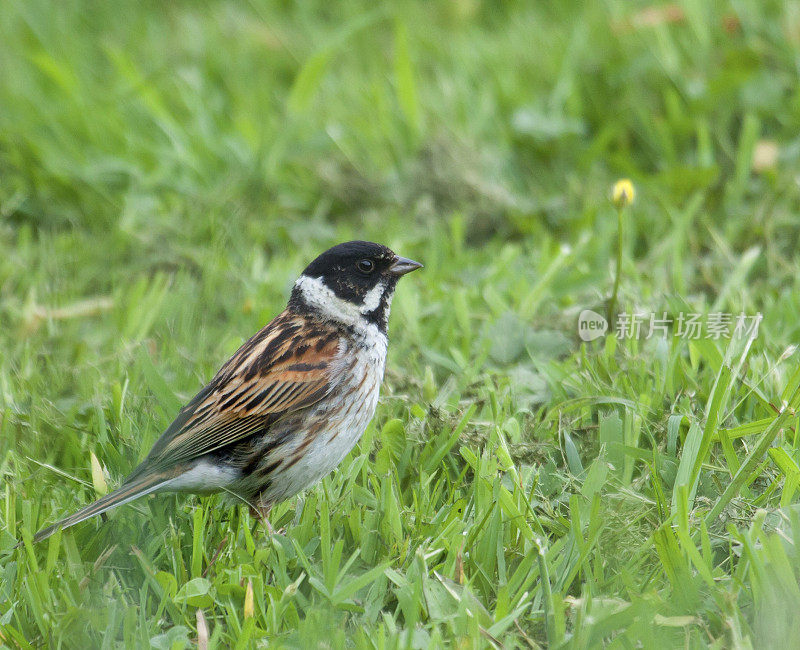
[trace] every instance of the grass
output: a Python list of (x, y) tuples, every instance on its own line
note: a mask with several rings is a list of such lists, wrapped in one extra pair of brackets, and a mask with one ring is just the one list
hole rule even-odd
[[(483, 3), (477, 0), (401, 4), (232, 2), (95, 4), (3, 1), (0, 13), (0, 424), (0, 645), (11, 647), (248, 647), (759, 648), (800, 645), (794, 618), (800, 606), (800, 420), (798, 228), (800, 97), (796, 82), (800, 16), (796, 3), (741, 1), (726, 7), (690, 0), (671, 5), (632, 3)], [(33, 546), (13, 544), (116, 484), (136, 465), (179, 408), (246, 338), (281, 309), (299, 269), (325, 247), (350, 237), (379, 240), (426, 265), (400, 285), (391, 316), (389, 364), (378, 413), (358, 446), (323, 483), (273, 510), (271, 539), (245, 510), (218, 498), (150, 497)], [(618, 312), (764, 315), (756, 337), (690, 340), (676, 335), (580, 341), (575, 321), (583, 308), (603, 313), (611, 290), (618, 232), (609, 189), (620, 176), (633, 179), (638, 199), (625, 213)]]

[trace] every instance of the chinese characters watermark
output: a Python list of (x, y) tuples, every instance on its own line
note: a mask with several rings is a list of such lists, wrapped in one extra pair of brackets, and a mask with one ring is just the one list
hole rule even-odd
[[(692, 340), (707, 339), (756, 338), (763, 315), (759, 312), (754, 315), (719, 312), (708, 313), (682, 312), (670, 317), (667, 312), (638, 314), (623, 312), (618, 315), (613, 329), (618, 339), (650, 339), (654, 337), (667, 338), (671, 332), (675, 337)], [(578, 321), (578, 334), (583, 341), (590, 341), (604, 335), (609, 329), (609, 325), (605, 318), (591, 310), (585, 310), (580, 313)]]

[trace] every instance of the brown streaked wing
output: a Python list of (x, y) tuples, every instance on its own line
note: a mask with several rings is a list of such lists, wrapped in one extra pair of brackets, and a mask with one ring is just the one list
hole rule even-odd
[(180, 412), (175, 420), (156, 443), (147, 457), (128, 479), (156, 469), (162, 469), (197, 458), (243, 439), (266, 428), (286, 414), (312, 405), (328, 393), (332, 383), (331, 369), (338, 350), (338, 336), (336, 331), (307, 321), (302, 317), (285, 311), (244, 344), (218, 372), (215, 376)]

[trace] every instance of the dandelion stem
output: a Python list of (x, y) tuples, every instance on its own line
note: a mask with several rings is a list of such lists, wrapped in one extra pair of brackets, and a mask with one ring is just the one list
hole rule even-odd
[(616, 305), (621, 274), (623, 243), (623, 219), (624, 207), (617, 207), (618, 223), (618, 234), (615, 279), (612, 294), (608, 304), (607, 321), (612, 324)]

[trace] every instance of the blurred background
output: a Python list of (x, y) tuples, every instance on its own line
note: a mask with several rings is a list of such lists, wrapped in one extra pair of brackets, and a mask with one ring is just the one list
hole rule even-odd
[[(631, 2), (495, 3), (462, 1), (388, 4), (291, 2), (119, 3), (89, 8), (83, 3), (5, 3), (2, 21), (2, 193), (4, 224), (32, 232), (74, 230), (107, 238), (104, 256), (134, 255), (146, 263), (181, 264), (185, 250), (213, 241), (267, 248), (306, 246), (305, 255), (342, 231), (393, 232), (399, 219), (408, 238), (425, 239), (439, 223), (461, 216), (469, 244), (537, 235), (570, 242), (607, 227), (596, 216), (613, 178), (628, 175), (651, 186), (633, 234), (663, 236), (676, 226), (663, 205), (683, 205), (698, 192), (704, 201), (688, 236), (694, 254), (708, 243), (695, 241), (711, 226), (736, 244), (759, 238), (767, 221), (789, 248), (795, 241), (786, 226), (785, 205), (794, 198), (788, 172), (798, 156), (795, 68), (799, 9), (793, 2), (652, 4)], [(761, 203), (766, 190), (777, 196), (768, 208)], [(97, 247), (85, 246), (90, 261)]]
[[(678, 428), (668, 429), (669, 416), (704, 417), (725, 348), (666, 341), (588, 348), (576, 338), (575, 319), (582, 308), (602, 309), (611, 287), (618, 219), (609, 199), (614, 180), (631, 177), (638, 195), (625, 220), (621, 310), (764, 313), (760, 332), (722, 422), (730, 428), (772, 416), (793, 371), (800, 305), (797, 222), (800, 162), (799, 1), (494, 3), (475, 0), (408, 2), (86, 2), (0, 1), (0, 463), (6, 484), (4, 548), (10, 548), (21, 530), (47, 523), (129, 472), (181, 405), (241, 342), (282, 308), (294, 278), (316, 254), (338, 241), (355, 238), (380, 241), (427, 266), (400, 287), (391, 320), (386, 392), (374, 428), (356, 457), (398, 466), (398, 523), (384, 530), (367, 566), (386, 559), (398, 572), (427, 534), (411, 516), (423, 445), (476, 404), (477, 411), (459, 443), (481, 451), (497, 426), (508, 434), (525, 486), (544, 492), (546, 536), (568, 543), (569, 491), (583, 490), (584, 470), (598, 457), (597, 428), (611, 412), (621, 441), (674, 457), (662, 468), (668, 492), (675, 475)], [(0, 583), (0, 622), (43, 642), (47, 620), (74, 621), (64, 639), (97, 639), (106, 627), (123, 639), (131, 615), (102, 599), (102, 593), (125, 594), (141, 611), (145, 641), (174, 625), (198, 634), (189, 596), (167, 612), (137, 593), (150, 570), (176, 574), (176, 590), (196, 574), (174, 568), (193, 562), (190, 518), (169, 502), (148, 507), (154, 528), (141, 529), (141, 514), (115, 518), (115, 528), (84, 527), (66, 542), (68, 565), (49, 561), (41, 586), (125, 539), (113, 562), (128, 568), (113, 580), (95, 571), (87, 596), (75, 583), (57, 603), (23, 588), (39, 569), (21, 564)], [(655, 505), (657, 490), (631, 466), (615, 485), (609, 517), (645, 511), (602, 537), (600, 562), (614, 577), (588, 579), (588, 560), (550, 568), (558, 598), (580, 597), (592, 582), (595, 596), (622, 598), (647, 591), (653, 599), (624, 625), (633, 640), (646, 638), (654, 616), (690, 616), (667, 629), (699, 639), (728, 639), (733, 621), (762, 642), (782, 617), (758, 624), (750, 601), (733, 615), (701, 586), (674, 602), (670, 585), (677, 579), (651, 536), (667, 518)], [(413, 616), (383, 577), (373, 609), (337, 604), (333, 610), (368, 630), (424, 629), (414, 645), (475, 633), (465, 613)], [(501, 573), (527, 555), (502, 530), (494, 560), (462, 559), (459, 540), (446, 543), (447, 567), (463, 561), (486, 615), (504, 619)], [(441, 507), (470, 502), (470, 541), (483, 541), (488, 514), (459, 482), (467, 471), (455, 437), (443, 454), (456, 486)], [(506, 643), (557, 643), (544, 619), (539, 565), (530, 565), (531, 616)], [(783, 473), (764, 467), (763, 484), (731, 518), (748, 526), (753, 508), (776, 502)], [(208, 531), (206, 563), (219, 543), (231, 568), (247, 563), (231, 547), (242, 530), (218, 521)], [(700, 479), (700, 494), (717, 497), (736, 467)], [(306, 582), (296, 611), (313, 621), (323, 609)], [(339, 507), (346, 554), (366, 544)], [(569, 601), (565, 630), (579, 629), (588, 601)], [(262, 615), (257, 629), (281, 635), (296, 624)], [(292, 569), (272, 578), (282, 594), (304, 569), (290, 558)], [(717, 562), (734, 593), (734, 554)], [(278, 526), (297, 522), (291, 503), (275, 513)], [(240, 574), (229, 596), (241, 612)], [(401, 421), (404, 440), (382, 427)], [(363, 495), (358, 508), (386, 511)], [(130, 539), (149, 561), (129, 557)], [(722, 528), (714, 544), (734, 544)], [(233, 624), (218, 638), (234, 643)], [(605, 627), (584, 637), (603, 640)]]

